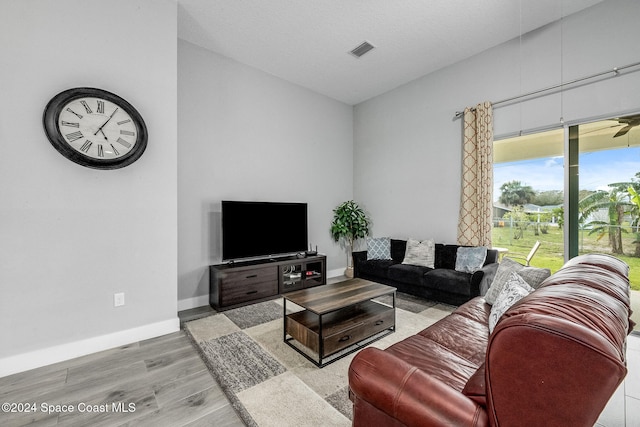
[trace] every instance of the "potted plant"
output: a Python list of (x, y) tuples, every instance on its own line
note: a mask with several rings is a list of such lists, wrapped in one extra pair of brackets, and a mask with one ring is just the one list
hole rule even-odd
[(348, 265), (344, 275), (349, 278), (353, 278), (353, 260), (352, 255), (355, 240), (366, 237), (370, 232), (369, 227), (371, 222), (365, 211), (354, 201), (350, 200), (343, 203), (338, 206), (333, 210), (334, 216), (330, 230), (332, 237), (336, 243), (342, 240), (347, 244), (348, 254)]

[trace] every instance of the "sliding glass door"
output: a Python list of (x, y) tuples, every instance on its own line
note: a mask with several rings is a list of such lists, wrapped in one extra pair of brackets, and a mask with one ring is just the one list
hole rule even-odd
[(577, 209), (578, 219), (578, 234), (577, 245), (578, 253), (600, 252), (609, 253), (626, 261), (632, 268), (631, 282), (640, 284), (640, 276), (634, 277), (640, 266), (640, 236), (639, 232), (640, 210), (640, 146), (640, 114), (578, 125), (574, 131), (577, 136), (575, 143), (578, 147), (579, 179), (579, 193)]
[(536, 241), (542, 242), (530, 265), (549, 268), (554, 272), (568, 259), (580, 254), (597, 252), (611, 254), (627, 262), (631, 268), (632, 303), (638, 306), (640, 291), (640, 114), (580, 124), (545, 132), (494, 141), (494, 217), (493, 244), (508, 254), (526, 255)]
[(526, 257), (537, 241), (542, 243), (531, 262), (532, 265), (543, 266), (556, 270), (564, 263), (564, 137), (563, 128), (546, 132), (494, 141), (494, 216), (492, 237), (493, 245), (500, 248), (508, 255)]

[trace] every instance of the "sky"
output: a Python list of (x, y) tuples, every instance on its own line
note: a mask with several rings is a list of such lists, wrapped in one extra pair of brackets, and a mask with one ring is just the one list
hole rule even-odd
[[(586, 153), (580, 155), (579, 176), (579, 188), (589, 190), (607, 190), (607, 184), (619, 182), (627, 182), (634, 178), (636, 173), (640, 171), (640, 147), (626, 148)], [(494, 164), (494, 200), (498, 200), (501, 193), (499, 189), (506, 182), (517, 180), (524, 185), (529, 185), (536, 191), (563, 190), (564, 171), (563, 166), (564, 159), (559, 157)]]

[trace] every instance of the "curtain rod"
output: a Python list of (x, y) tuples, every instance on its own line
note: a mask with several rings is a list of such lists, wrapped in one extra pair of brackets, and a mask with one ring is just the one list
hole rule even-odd
[[(497, 105), (538, 94), (544, 92), (570, 85), (612, 73), (613, 73), (613, 77), (618, 76), (621, 70), (622, 70), (640, 65), (640, 61), (635, 63), (630, 64), (620, 67), (614, 67), (613, 69), (605, 71), (588, 76), (580, 78), (567, 82), (523, 94), (509, 98), (504, 99), (491, 103), (494, 107)], [(455, 119), (460, 117), (465, 113), (460, 111), (456, 111), (454, 118)]]

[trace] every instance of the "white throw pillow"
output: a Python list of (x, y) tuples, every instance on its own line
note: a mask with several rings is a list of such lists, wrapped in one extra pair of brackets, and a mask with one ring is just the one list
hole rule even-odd
[(435, 260), (435, 244), (433, 240), (426, 240), (420, 241), (413, 239), (408, 239), (406, 247), (405, 256), (402, 264), (406, 264), (434, 268)]
[(497, 323), (504, 313), (512, 306), (521, 299), (535, 290), (525, 282), (523, 278), (516, 273), (512, 272), (492, 307), (489, 318), (489, 332), (492, 333)]

